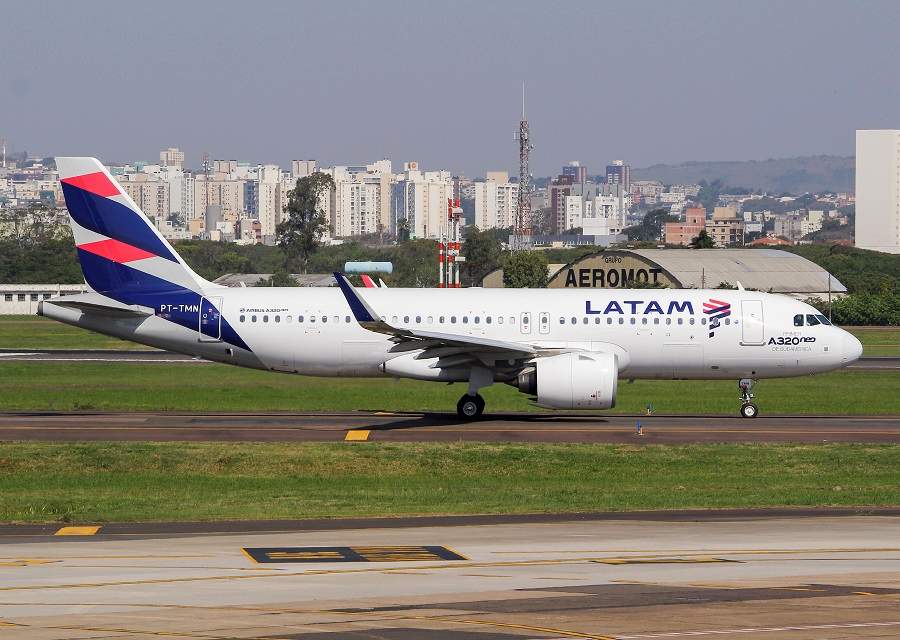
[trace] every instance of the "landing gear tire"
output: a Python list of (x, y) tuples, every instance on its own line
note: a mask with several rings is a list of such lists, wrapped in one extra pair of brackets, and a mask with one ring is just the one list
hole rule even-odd
[(753, 418), (757, 417), (758, 413), (758, 409), (756, 405), (751, 403), (743, 404), (740, 410), (741, 416), (744, 418)]
[(753, 402), (754, 395), (751, 391), (754, 385), (754, 380), (747, 378), (739, 380), (738, 385), (741, 392), (741, 406), (740, 413), (743, 418), (755, 418), (758, 414), (758, 408)]
[(457, 405), (457, 414), (462, 420), (469, 421), (477, 420), (482, 416), (485, 406), (485, 400), (478, 394), (473, 396), (468, 394), (461, 397)]

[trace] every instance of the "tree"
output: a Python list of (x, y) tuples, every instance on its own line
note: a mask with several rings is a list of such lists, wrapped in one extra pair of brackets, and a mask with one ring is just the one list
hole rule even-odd
[(709, 235), (705, 229), (704, 229), (699, 232), (698, 236), (694, 237), (691, 241), (690, 246), (694, 249), (703, 249), (714, 248), (715, 244), (713, 240)]
[(704, 180), (700, 180), (700, 189), (697, 198), (704, 208), (711, 210), (718, 205), (719, 197), (723, 190), (724, 186), (722, 180), (717, 179), (709, 183)]
[(398, 242), (404, 242), (409, 240), (411, 236), (411, 226), (409, 220), (406, 218), (402, 218), (397, 221), (397, 238)]
[(272, 274), (269, 278), (265, 278), (258, 281), (254, 286), (259, 287), (294, 287), (299, 286), (297, 282), (287, 271), (279, 270)]
[(547, 286), (548, 276), (547, 269), (548, 265), (546, 255), (541, 251), (512, 251), (507, 254), (503, 264), (504, 274), (503, 278), (505, 287), (516, 288), (541, 288)]
[(436, 241), (425, 239), (418, 239), (399, 243), (393, 253), (394, 271), (390, 278), (389, 286), (408, 287), (433, 287), (437, 285), (438, 279), (438, 247)]
[(630, 240), (648, 242), (656, 242), (660, 240), (663, 235), (664, 226), (666, 222), (674, 222), (678, 219), (671, 215), (669, 209), (660, 208), (650, 211), (645, 215), (640, 224), (626, 228), (624, 231)]
[(285, 270), (289, 272), (296, 268), (301, 273), (306, 273), (310, 256), (318, 249), (321, 236), (329, 229), (324, 209), (320, 207), (320, 199), (327, 196), (335, 186), (333, 179), (327, 174), (317, 172), (309, 176), (298, 178), (294, 189), (288, 192), (287, 218), (276, 226), (276, 242), (285, 255)]
[(461, 272), (463, 283), (467, 286), (477, 286), (487, 274), (499, 267), (502, 248), (501, 243), (496, 234), (489, 231), (480, 231), (477, 227), (471, 226), (466, 229), (465, 242), (461, 248), (466, 260), (461, 264)]

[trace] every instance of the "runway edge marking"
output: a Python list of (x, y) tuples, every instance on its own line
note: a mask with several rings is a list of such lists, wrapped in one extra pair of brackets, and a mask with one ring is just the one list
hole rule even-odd
[(370, 434), (370, 430), (364, 429), (352, 429), (347, 431), (344, 440), (347, 441), (368, 441)]
[(59, 536), (87, 536), (96, 535), (101, 530), (101, 526), (65, 526), (67, 527), (62, 527), (56, 531), (54, 535)]

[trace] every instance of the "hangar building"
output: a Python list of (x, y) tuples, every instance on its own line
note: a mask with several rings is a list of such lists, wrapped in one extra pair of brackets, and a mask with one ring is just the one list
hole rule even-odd
[[(551, 265), (548, 288), (582, 287), (587, 288), (620, 288), (648, 286), (658, 286), (670, 288), (718, 288), (722, 282), (734, 287), (739, 281), (744, 288), (794, 295), (799, 298), (821, 296), (846, 294), (846, 287), (820, 266), (801, 256), (789, 252), (772, 249), (616, 249), (589, 254), (565, 265)], [(502, 270), (496, 270), (484, 278), (483, 287), (503, 287)]]

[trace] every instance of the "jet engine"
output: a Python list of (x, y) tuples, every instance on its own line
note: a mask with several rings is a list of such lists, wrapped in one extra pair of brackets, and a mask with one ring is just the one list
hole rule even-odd
[(565, 409), (607, 409), (615, 406), (618, 376), (618, 369), (615, 355), (607, 353), (582, 353), (574, 352), (536, 359), (534, 367), (519, 374), (517, 384), (520, 391), (537, 397), (537, 404), (546, 407)]

